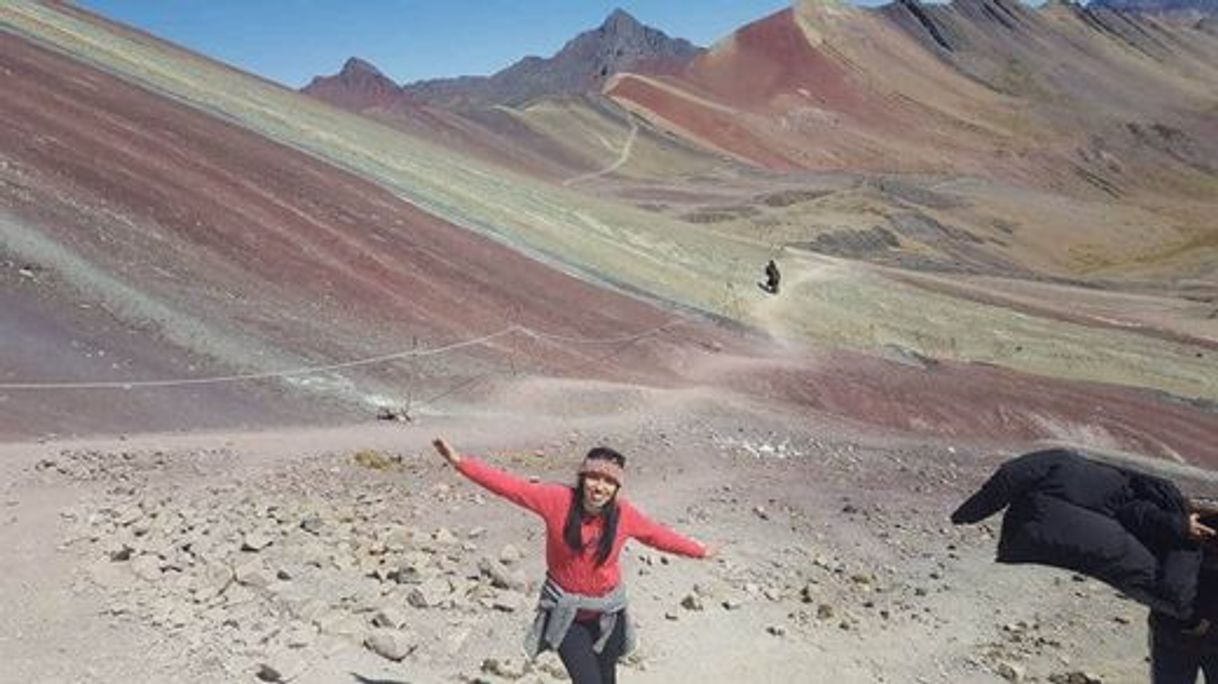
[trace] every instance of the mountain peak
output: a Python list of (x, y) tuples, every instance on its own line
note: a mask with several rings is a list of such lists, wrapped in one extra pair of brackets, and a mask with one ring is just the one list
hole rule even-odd
[(366, 74), (383, 77), (383, 73), (372, 64), (358, 57), (350, 57), (344, 64), (340, 73), (345, 75)]
[(598, 92), (609, 77), (622, 71), (636, 69), (662, 73), (676, 72), (703, 50), (683, 39), (672, 38), (657, 29), (644, 25), (627, 12), (619, 8), (612, 11), (599, 27), (582, 32), (567, 42), (556, 54), (547, 58), (527, 57), (489, 77), (432, 80), (406, 85), (405, 89), (423, 102), (453, 105), (519, 104), (546, 95)]
[(607, 33), (617, 33), (627, 31), (636, 31), (644, 26), (630, 14), (621, 8), (615, 8), (607, 17), (600, 27), (601, 31)]
[(361, 111), (371, 107), (391, 105), (399, 99), (400, 87), (370, 63), (357, 57), (351, 57), (344, 64), (340, 72), (333, 76), (322, 76), (316, 77), (302, 89), (303, 92), (345, 109)]

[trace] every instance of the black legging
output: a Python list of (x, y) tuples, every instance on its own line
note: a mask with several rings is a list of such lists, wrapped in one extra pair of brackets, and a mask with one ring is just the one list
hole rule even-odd
[(1204, 648), (1199, 645), (1205, 642), (1198, 640), (1198, 645), (1187, 645), (1173, 644), (1173, 639), (1177, 641), (1188, 638), (1169, 633), (1166, 629), (1156, 630), (1152, 625), (1150, 638), (1151, 646), (1151, 684), (1195, 684), (1199, 673), (1204, 673), (1206, 684), (1218, 684), (1218, 653), (1213, 652), (1213, 647)]
[(616, 665), (624, 647), (626, 614), (619, 614), (613, 630), (600, 654), (594, 652), (593, 646), (600, 635), (599, 621), (595, 619), (587, 622), (577, 621), (573, 622), (558, 649), (559, 656), (574, 684), (616, 684)]

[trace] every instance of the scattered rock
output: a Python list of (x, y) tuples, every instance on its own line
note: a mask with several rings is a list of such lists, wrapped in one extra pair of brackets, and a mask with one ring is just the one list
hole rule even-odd
[(397, 568), (386, 572), (386, 578), (401, 584), (417, 584), (422, 582), (430, 576), (432, 572), (429, 558), (423, 554), (406, 555), (401, 561)]
[(131, 566), (132, 571), (136, 576), (149, 582), (154, 582), (160, 580), (162, 574), (160, 561), (157, 557), (149, 555), (140, 555), (132, 561)]
[(274, 580), (274, 576), (266, 567), (261, 560), (255, 559), (244, 563), (234, 568), (233, 575), (238, 583), (242, 585), (258, 588), (267, 588)]
[(689, 593), (680, 602), (681, 607), (693, 611), (700, 611), (704, 608), (702, 600), (696, 593)]
[(376, 613), (372, 620), (373, 625), (379, 627), (385, 627), (395, 629), (401, 628), (407, 624), (409, 619), (406, 613), (397, 607), (391, 606), (382, 609)]
[(412, 634), (400, 630), (378, 629), (370, 633), (365, 640), (365, 646), (376, 654), (393, 661), (401, 661), (416, 648)]
[(486, 658), (481, 665), (481, 671), (488, 674), (514, 680), (519, 679), (529, 672), (530, 668), (527, 662), (522, 659), (514, 658), (496, 659), (498, 658)]
[(320, 515), (313, 514), (308, 516), (301, 520), (300, 524), (300, 528), (308, 533), (316, 535), (320, 533), (324, 526), (324, 522)]
[(414, 542), (414, 532), (405, 526), (397, 526), (392, 529), (384, 536), (383, 540), (384, 550), (391, 552), (405, 552)]
[(360, 619), (343, 611), (334, 610), (326, 613), (316, 619), (314, 623), (322, 633), (340, 637), (357, 638), (362, 636), (365, 632), (366, 623)]
[(816, 585), (809, 583), (803, 586), (800, 591), (800, 600), (804, 603), (813, 603), (818, 592)]
[(1082, 671), (1072, 671), (1071, 672), (1051, 674), (1048, 678), (1049, 682), (1053, 684), (1103, 684), (1102, 679), (1096, 675)]
[(500, 562), (488, 557), (479, 558), (478, 567), (479, 573), (490, 580), (493, 586), (500, 589), (508, 589), (516, 591), (523, 591), (527, 585), (527, 579), (521, 570), (511, 571)]
[(257, 530), (244, 534), (242, 541), (241, 550), (248, 552), (257, 552), (271, 545), (275, 538), (271, 534), (262, 530)]
[(523, 556), (517, 547), (512, 544), (507, 544), (501, 549), (498, 560), (505, 565), (511, 565), (520, 561)]
[(1005, 662), (999, 662), (995, 668), (995, 672), (1005, 680), (1013, 682), (1022, 682), (1024, 679), (1024, 671), (1022, 667), (1013, 663)]
[(410, 605), (420, 608), (429, 608), (438, 606), (448, 599), (451, 592), (451, 587), (447, 579), (435, 578), (426, 581), (412, 588), (407, 596), (407, 600)]
[(491, 601), (491, 606), (494, 610), (498, 610), (504, 612), (515, 612), (524, 608), (524, 599), (523, 595), (513, 592), (508, 592), (504, 593), (500, 593)]
[(190, 590), (197, 602), (205, 602), (224, 593), (235, 579), (234, 570), (224, 563), (208, 563), (192, 577)]
[(290, 648), (295, 649), (299, 649), (307, 647), (315, 641), (319, 630), (313, 624), (293, 623), (285, 632), (283, 638), (284, 643)]
[(134, 552), (134, 548), (126, 544), (122, 544), (106, 553), (112, 562), (124, 562), (129, 560)]

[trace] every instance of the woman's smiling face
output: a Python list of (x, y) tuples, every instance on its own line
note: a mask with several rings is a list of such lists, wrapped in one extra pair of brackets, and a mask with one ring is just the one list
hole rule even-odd
[(590, 513), (599, 513), (603, 508), (614, 496), (619, 488), (617, 483), (611, 478), (600, 473), (590, 472), (584, 474), (582, 478), (583, 482), (582, 503), (585, 510)]

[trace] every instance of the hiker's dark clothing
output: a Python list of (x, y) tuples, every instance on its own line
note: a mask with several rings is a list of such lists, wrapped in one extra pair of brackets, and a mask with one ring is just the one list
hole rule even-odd
[[(1198, 590), (1194, 605), (1194, 613), (1189, 620), (1181, 620), (1157, 611), (1151, 611), (1149, 618), (1152, 684), (1194, 684), (1199, 672), (1204, 672), (1207, 684), (1218, 681), (1218, 559), (1207, 549), (1198, 578)], [(1207, 525), (1212, 520), (1203, 520)]]
[(593, 647), (605, 637), (601, 632), (601, 621), (593, 619), (584, 621), (576, 620), (570, 625), (558, 649), (558, 654), (574, 684), (616, 684), (616, 663), (623, 654), (625, 649), (627, 623), (625, 619), (617, 620), (599, 652)]
[(1190, 624), (1153, 610), (1149, 619), (1149, 630), (1151, 669), (1151, 684), (1195, 684), (1199, 671), (1204, 673), (1207, 684), (1218, 683), (1218, 621), (1214, 618), (1205, 618), (1205, 622), (1194, 621)]
[(1218, 652), (1211, 652), (1207, 654), (1198, 654), (1180, 650), (1160, 642), (1152, 631), (1151, 640), (1151, 684), (1196, 684), (1198, 672), (1204, 672), (1206, 684), (1218, 683)]
[(770, 259), (765, 268), (765, 274), (767, 279), (764, 288), (772, 294), (777, 294), (779, 290), (779, 285), (781, 276), (776, 263)]
[(977, 523), (1005, 508), (996, 561), (1006, 563), (1037, 563), (1073, 570), (1107, 583), (1162, 614), (1189, 619), (1196, 596), (1202, 554), (1197, 544), (1189, 539), (1187, 501), (1171, 482), (1146, 474), (1094, 461), (1070, 449), (1054, 449), (1026, 454), (1007, 462), (972, 496), (951, 515), (955, 524)]

